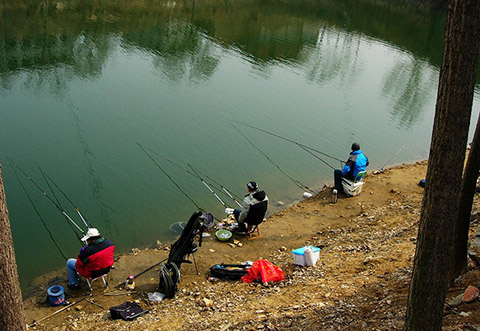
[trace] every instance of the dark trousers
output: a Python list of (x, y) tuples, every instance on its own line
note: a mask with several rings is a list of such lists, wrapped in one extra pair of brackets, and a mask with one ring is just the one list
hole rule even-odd
[(241, 210), (239, 209), (234, 209), (233, 216), (234, 214), (235, 221), (236, 219), (239, 224), (238, 225), (238, 230), (241, 231), (245, 231), (246, 233), (247, 229), (246, 224), (243, 222), (239, 222), (239, 216), (241, 212)]
[(335, 169), (334, 172), (334, 186), (338, 193), (344, 193), (342, 183), (342, 170), (340, 169)]
[(241, 210), (239, 209), (234, 209), (233, 213), (235, 220), (236, 220), (238, 221)]
[(335, 169), (334, 172), (334, 186), (337, 190), (338, 193), (344, 193), (342, 182), (342, 178), (346, 178), (353, 181), (353, 180), (352, 176), (343, 176), (343, 173), (341, 169)]

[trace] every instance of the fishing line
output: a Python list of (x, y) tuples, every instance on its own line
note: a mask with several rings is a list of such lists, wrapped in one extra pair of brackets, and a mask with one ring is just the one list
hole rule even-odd
[(224, 201), (220, 198), (200, 176), (195, 170), (188, 162), (187, 164), (198, 177), (201, 181), (207, 188), (217, 199), (225, 208), (229, 208)]
[(283, 174), (286, 176), (296, 184), (299, 188), (303, 190), (305, 189), (313, 193), (315, 193), (314, 191), (307, 186), (296, 180), (286, 173), (274, 162), (259, 148), (245, 135), (230, 121), (231, 124), (235, 129), (240, 134), (256, 149), (270, 162)]
[(44, 227), (48, 233), (52, 241), (59, 252), (65, 260), (65, 261), (69, 260), (67, 258), (57, 243), (47, 225), (45, 221), (39, 212), (31, 197), (23, 184), (20, 179), (15, 169), (12, 164), (12, 168), (16, 177), (25, 193), (34, 210), (40, 219)]
[[(214, 187), (215, 189), (223, 194), (227, 195), (228, 197), (233, 199), (240, 207), (242, 205), (238, 203), (238, 202), (234, 197), (234, 195), (237, 199), (241, 200), (242, 198), (238, 197), (238, 195), (230, 193), (225, 187), (217, 182), (206, 174), (203, 174), (205, 178), (206, 178), (213, 182), (215, 184), (209, 183), (208, 182), (209, 185)], [(188, 170), (183, 167), (177, 163), (156, 152), (149, 148), (148, 150), (158, 156), (162, 158), (166, 161), (194, 177), (198, 179), (202, 179), (201, 178), (198, 174), (198, 169), (195, 174)], [(217, 188), (220, 187), (221, 189)]]
[(49, 195), (23, 170), (17, 164), (10, 160), (15, 166), (16, 168), (20, 170), (25, 177), (30, 180), (39, 191), (52, 202), (55, 206), (62, 214), (66, 218), (67, 222), (75, 233), (77, 237), (80, 241), (81, 243), (81, 239), (77, 232), (72, 225), (72, 224), (84, 235), (86, 234), (85, 233), (70, 217)]
[(297, 144), (297, 146), (304, 150), (322, 162), (331, 168), (335, 170), (335, 167), (334, 167), (322, 159), (300, 144)]
[[(48, 180), (52, 182), (54, 185), (62, 194), (71, 204), (87, 228), (93, 228), (93, 225), (87, 220), (86, 219), (80, 211), (79, 209), (74, 203), (58, 185), (53, 180), (42, 168), (38, 167), (44, 177), (44, 178), (48, 178)], [(47, 183), (47, 184), (50, 188), (50, 186), (48, 183), (47, 179), (45, 179)], [(52, 193), (55, 197), (55, 195), (52, 189)], [(58, 198), (57, 201), (58, 203)]]
[(41, 168), (37, 166), (40, 170), (41, 174), (50, 190), (50, 191), (55, 199), (58, 205), (63, 209), (63, 207), (57, 197), (51, 186), (46, 177)]
[(380, 169), (382, 171), (386, 170), (385, 169), (385, 166), (395, 158), (405, 147), (406, 146), (402, 146), (400, 150), (395, 153), (393, 157), (386, 162)]
[(197, 209), (205, 212), (205, 210), (199, 207), (197, 203), (173, 180), (173, 178), (166, 173), (166, 172), (144, 148), (140, 143), (137, 143), (137, 144), (142, 150), (154, 163), (167, 177), (189, 200), (194, 204)]
[(327, 154), (316, 149), (303, 144), (288, 138), (279, 135), (263, 129), (255, 127), (251, 125), (237, 121), (234, 122), (251, 128), (259, 131), (276, 137), (303, 147), (317, 153), (333, 159), (342, 162), (340, 163), (345, 163), (343, 160)]

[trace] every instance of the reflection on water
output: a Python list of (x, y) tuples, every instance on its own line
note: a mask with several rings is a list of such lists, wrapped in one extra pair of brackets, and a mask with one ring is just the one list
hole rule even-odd
[[(163, 26), (159, 26), (149, 30), (142, 41), (142, 47), (150, 52), (154, 53), (153, 64), (159, 70), (172, 82), (178, 82), (186, 78), (193, 83), (207, 80), (212, 77), (220, 61), (215, 53), (216, 44), (191, 24), (183, 22), (177, 22)], [(132, 44), (139, 41), (132, 38)], [(129, 36), (127, 34), (124, 39), (129, 40)]]
[(358, 63), (359, 59), (359, 50), (361, 43), (362, 35), (348, 34), (343, 31), (323, 25), (319, 31), (317, 43), (313, 47), (307, 48), (308, 52), (302, 57), (306, 71), (306, 76), (309, 81), (322, 84), (338, 77), (342, 85), (350, 84), (359, 75), (358, 71), (362, 69), (361, 63)]
[[(102, 232), (115, 241), (119, 251), (172, 238), (169, 224), (185, 221), (193, 211), (190, 203), (142, 153), (136, 143), (140, 143), (182, 163), (190, 163), (239, 195), (244, 195), (246, 181), (256, 180), (272, 199), (272, 213), (277, 201), (295, 202), (304, 194), (295, 181), (317, 190), (332, 181), (331, 169), (296, 146), (245, 128), (241, 131), (257, 146), (257, 150), (232, 130), (229, 121), (236, 120), (269, 130), (344, 159), (352, 142), (359, 141), (370, 158), (372, 168), (383, 165), (403, 144), (402, 162), (427, 157), (442, 47), (444, 12), (424, 11), (396, 2), (346, 0), (341, 2), (301, 0), (260, 1), (252, 0), (211, 0), (106, 2), (98, 0), (49, 1), (33, 2), (12, 0), (1, 3), (0, 61), (0, 162), (10, 155), (32, 173), (36, 162), (52, 175)], [(24, 196), (10, 169), (5, 166), (4, 175), (20, 274), (24, 289), (37, 274), (61, 267), (37, 217), (26, 205)], [(224, 209), (200, 183), (167, 165), (167, 172), (196, 203), (221, 218)], [(31, 194), (39, 210), (51, 224), (52, 234), (70, 257), (78, 253), (62, 222), (38, 195)], [(257, 151), (262, 151), (276, 163), (272, 164)]]
[(397, 120), (400, 126), (407, 128), (411, 127), (418, 119), (427, 99), (426, 96), (433, 96), (437, 84), (436, 79), (435, 72), (429, 69), (427, 65), (422, 61), (411, 56), (404, 61), (399, 61), (385, 77), (383, 92), (385, 96), (393, 100), (392, 111), (392, 117)]

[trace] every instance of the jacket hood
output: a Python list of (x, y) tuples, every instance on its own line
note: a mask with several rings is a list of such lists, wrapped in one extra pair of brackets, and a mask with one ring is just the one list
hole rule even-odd
[(266, 195), (267, 194), (263, 191), (258, 191), (254, 193), (253, 192), (252, 196), (259, 201), (261, 201), (265, 199)]
[(358, 154), (362, 154), (362, 150), (357, 150), (350, 153), (350, 154), (354, 155)]

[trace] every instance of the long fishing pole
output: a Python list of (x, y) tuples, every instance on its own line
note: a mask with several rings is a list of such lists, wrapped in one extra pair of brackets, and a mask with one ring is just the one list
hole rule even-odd
[(25, 193), (34, 210), (38, 216), (49, 235), (52, 241), (59, 252), (65, 260), (66, 261), (68, 260), (56, 241), (53, 236), (45, 221), (39, 212), (30, 195), (23, 184), (15, 169), (12, 164), (12, 168), (16, 177)]
[(395, 158), (405, 147), (406, 146), (402, 146), (400, 150), (395, 153), (393, 157), (386, 162), (381, 168), (380, 170), (383, 171), (385, 170), (385, 166)]
[[(166, 258), (161, 261), (151, 266), (137, 274), (133, 276), (134, 279), (138, 277), (148, 271), (162, 263), (166, 261), (169, 258)], [(129, 279), (125, 280), (125, 281), (116, 285), (115, 288), (117, 288), (127, 283)]]
[[(215, 184), (209, 183), (207, 183), (211, 186), (212, 186), (219, 191), (220, 191), (219, 186), (223, 192), (222, 193), (233, 199), (235, 202), (241, 206), (238, 202), (234, 197), (235, 196), (236, 198), (241, 200), (241, 199), (238, 195), (230, 193), (225, 187), (204, 173), (203, 176), (213, 182)], [(177, 163), (173, 161), (153, 150), (149, 148), (148, 150), (154, 154), (160, 157), (171, 164), (187, 173), (196, 178), (199, 179), (201, 178), (198, 174), (199, 171), (197, 169), (197, 174), (193, 173), (187, 169), (186, 169)], [(215, 185), (218, 186), (218, 187), (215, 187)]]
[(259, 128), (253, 126), (248, 124), (237, 121), (234, 122), (251, 128), (256, 130), (276, 137), (303, 147), (317, 153), (333, 159), (341, 162), (344, 163), (344, 161), (340, 159), (333, 156), (327, 154), (316, 149), (303, 144), (288, 138), (279, 135), (269, 131)]
[[(217, 182), (213, 179), (207, 175), (203, 173), (203, 176), (208, 179), (210, 180), (220, 187), (225, 194), (232, 199), (240, 206), (242, 205), (236, 200), (243, 200), (239, 196), (235, 194), (230, 192), (222, 185)], [(198, 170), (197, 168), (197, 172), (202, 173)]]
[(335, 167), (334, 167), (327, 162), (322, 159), (300, 144), (297, 144), (297, 146), (304, 150), (308, 153), (310, 154), (325, 164), (331, 168), (335, 170)]
[(187, 164), (192, 170), (199, 178), (201, 181), (207, 188), (217, 199), (225, 208), (229, 208), (229, 207), (211, 188), (195, 170), (188, 162)]
[[(53, 180), (42, 168), (38, 167), (44, 177), (45, 177), (53, 183), (53, 184), (62, 194), (70, 203), (74, 208), (86, 227), (90, 228), (94, 226), (88, 221), (86, 219), (83, 215), (79, 209), (74, 203), (58, 185)], [(48, 180), (47, 183), (48, 185)]]
[[(207, 175), (203, 173), (203, 177), (204, 176), (212, 181), (222, 189), (223, 193), (233, 200), (241, 209), (242, 207), (242, 205), (237, 199), (241, 200), (241, 198), (234, 194), (233, 194), (227, 189), (222, 185), (217, 182), (213, 179)], [(192, 169), (198, 176), (199, 179), (203, 181), (199, 173), (201, 173), (198, 169), (196, 170), (189, 164), (188, 164)], [(218, 190), (220, 190), (216, 187), (214, 187)]]
[(137, 143), (137, 144), (142, 150), (154, 163), (167, 177), (189, 200), (194, 204), (196, 208), (202, 211), (206, 211), (204, 209), (200, 208), (196, 202), (176, 183), (171, 176), (168, 175), (168, 174), (159, 164), (144, 148), (140, 143)]
[(295, 183), (298, 187), (302, 189), (302, 190), (305, 189), (313, 193), (315, 192), (307, 186), (301, 183), (300, 182), (289, 175), (280, 168), (279, 165), (272, 161), (268, 155), (267, 155), (258, 147), (245, 135), (232, 123), (234, 122), (230, 122), (237, 132), (241, 135), (258, 151), (271, 163), (283, 174), (286, 176)]
[(57, 209), (62, 213), (74, 231), (78, 239), (81, 241), (81, 239), (78, 235), (78, 234), (74, 229), (72, 225), (72, 224), (84, 235), (85, 233), (82, 228), (80, 228), (66, 212), (48, 195), (31, 177), (21, 168), (15, 163), (12, 161), (16, 168), (20, 170), (25, 177), (32, 182), (37, 189), (54, 204)]

